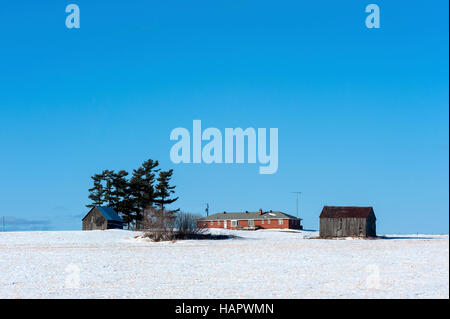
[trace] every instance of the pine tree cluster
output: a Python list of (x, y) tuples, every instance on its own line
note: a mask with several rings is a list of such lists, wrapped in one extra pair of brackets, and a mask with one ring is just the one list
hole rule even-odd
[(127, 226), (128, 230), (133, 224), (135, 227), (141, 223), (145, 212), (155, 206), (164, 211), (165, 205), (174, 203), (179, 197), (170, 198), (174, 193), (175, 186), (171, 186), (170, 182), (173, 175), (173, 170), (163, 171), (158, 168), (159, 163), (150, 159), (142, 164), (138, 169), (134, 169), (130, 177), (128, 172), (124, 170), (116, 172), (113, 170), (104, 170), (103, 173), (92, 175), (93, 187), (89, 189), (89, 198), (91, 202), (87, 207), (101, 206), (105, 205), (111, 207), (119, 213)]

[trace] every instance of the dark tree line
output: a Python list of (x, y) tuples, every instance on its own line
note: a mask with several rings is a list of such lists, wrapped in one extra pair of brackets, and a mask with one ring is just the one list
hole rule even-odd
[(112, 170), (104, 170), (101, 174), (96, 174), (91, 177), (93, 181), (93, 187), (89, 189), (89, 198), (91, 202), (87, 207), (101, 206), (105, 205), (113, 208), (120, 214), (129, 229), (131, 225), (140, 225), (143, 219), (145, 212), (155, 207), (164, 212), (166, 205), (174, 203), (179, 197), (171, 197), (174, 193), (175, 186), (171, 186), (170, 182), (173, 174), (173, 170), (163, 171), (158, 168), (159, 163), (150, 159), (142, 164), (138, 169), (134, 169), (130, 177), (128, 172), (124, 170), (116, 172)]

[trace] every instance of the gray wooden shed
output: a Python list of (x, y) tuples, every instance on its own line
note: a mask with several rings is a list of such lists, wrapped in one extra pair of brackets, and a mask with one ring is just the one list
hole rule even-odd
[(94, 230), (117, 229), (123, 229), (123, 222), (122, 218), (118, 215), (116, 211), (110, 207), (100, 206), (96, 206), (91, 208), (91, 209), (85, 216), (82, 220), (82, 230)]
[(324, 206), (320, 216), (320, 237), (376, 237), (376, 218), (372, 207), (339, 206)]

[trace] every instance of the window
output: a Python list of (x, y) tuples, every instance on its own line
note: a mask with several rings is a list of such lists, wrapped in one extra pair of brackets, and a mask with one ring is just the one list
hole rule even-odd
[(269, 220), (268, 218), (267, 223), (270, 224), (271, 222), (270, 218)]
[(237, 227), (238, 223), (238, 221), (236, 220), (231, 220), (231, 227)]
[(261, 224), (264, 224), (264, 219), (262, 219), (261, 222)]
[(217, 226), (220, 226), (220, 221), (217, 221)]
[(278, 222), (279, 225), (283, 225), (283, 219), (279, 219)]
[(249, 228), (250, 227), (254, 227), (254, 220), (249, 220), (248, 223)]

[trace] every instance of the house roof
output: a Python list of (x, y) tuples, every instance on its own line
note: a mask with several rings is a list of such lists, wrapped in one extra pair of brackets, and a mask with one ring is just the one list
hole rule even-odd
[(324, 206), (319, 218), (367, 218), (373, 211), (373, 207), (366, 207), (346, 206)]
[(118, 215), (118, 214), (113, 208), (105, 206), (95, 206), (89, 211), (83, 219), (95, 208), (99, 210), (102, 215), (108, 220), (123, 222), (122, 218)]
[(294, 216), (278, 211), (271, 211), (267, 212), (263, 212), (262, 215), (259, 215), (259, 212), (228, 212), (218, 213), (208, 216), (200, 218), (199, 220), (205, 220), (203, 221), (212, 220), (237, 220), (260, 219), (301, 219)]

